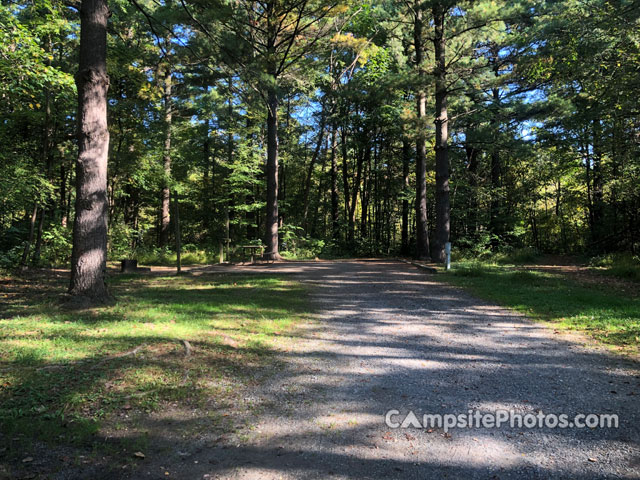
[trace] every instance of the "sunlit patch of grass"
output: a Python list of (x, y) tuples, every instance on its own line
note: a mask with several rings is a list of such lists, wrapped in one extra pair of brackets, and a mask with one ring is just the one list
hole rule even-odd
[[(72, 312), (62, 309), (50, 297), (34, 298), (32, 303), (21, 300), (9, 305), (0, 321), (0, 437), (21, 436), (65, 444), (89, 441), (104, 423), (117, 421), (115, 414), (125, 407), (133, 411), (152, 412), (168, 402), (179, 402), (186, 407), (217, 403), (269, 372), (276, 364), (274, 353), (299, 321), (307, 317), (309, 307), (305, 288), (283, 276), (258, 276), (216, 275), (159, 277), (127, 275), (111, 278), (110, 289), (119, 301), (113, 306), (86, 311)], [(47, 289), (64, 288), (62, 283), (42, 286)], [(188, 342), (193, 352), (187, 357), (184, 341)]]
[(463, 263), (440, 277), (451, 283), (465, 288), (474, 294), (526, 314), (531, 318), (552, 322), (556, 327), (579, 330), (587, 333), (603, 343), (637, 352), (640, 345), (640, 298), (631, 298), (609, 286), (603, 285), (579, 283), (571, 278), (566, 276), (531, 270), (514, 269), (513, 267), (476, 263)]

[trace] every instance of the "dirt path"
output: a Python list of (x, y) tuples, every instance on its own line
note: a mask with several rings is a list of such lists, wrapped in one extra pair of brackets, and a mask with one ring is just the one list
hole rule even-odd
[[(319, 319), (303, 327), (288, 351), (282, 353), (286, 368), (254, 400), (263, 405), (251, 428), (232, 437), (189, 449), (189, 445), (176, 447), (183, 454), (182, 467), (172, 466), (172, 478), (292, 479), (296, 478), (379, 479), (400, 478), (583, 478), (640, 478), (640, 372), (637, 365), (574, 341), (578, 337), (553, 335), (553, 331), (471, 297), (406, 264), (381, 261), (342, 261), (245, 267), (241, 270), (292, 273), (308, 284), (321, 312)], [(392, 408), (401, 412), (466, 414), (470, 409), (488, 413), (503, 409), (523, 414), (540, 412), (562, 414), (616, 413), (619, 417), (619, 429), (528, 429), (524, 428), (478, 429), (391, 429), (384, 424), (384, 414)], [(136, 478), (163, 478), (163, 470), (152, 464)], [(165, 457), (164, 466), (175, 461)]]

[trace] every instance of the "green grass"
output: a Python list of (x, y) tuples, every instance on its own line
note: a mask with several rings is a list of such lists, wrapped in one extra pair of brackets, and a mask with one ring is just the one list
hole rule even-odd
[[(140, 252), (136, 256), (139, 265), (166, 266), (175, 266), (177, 259), (177, 253), (166, 250), (151, 250), (153, 251)], [(181, 253), (181, 261), (182, 265), (197, 265), (217, 263), (220, 255), (208, 252), (204, 250), (186, 250)]]
[(636, 282), (640, 282), (640, 256), (634, 256), (630, 254), (610, 254), (592, 258), (589, 263), (593, 271), (600, 274), (608, 276), (615, 277)]
[(451, 271), (441, 275), (446, 281), (469, 290), (473, 294), (526, 314), (531, 318), (554, 323), (554, 327), (583, 331), (605, 344), (637, 352), (640, 341), (640, 298), (626, 295), (618, 292), (612, 287), (605, 285), (579, 283), (566, 275), (549, 273), (531, 270), (517, 270), (513, 266), (493, 265), (477, 262), (462, 262)]
[[(205, 408), (212, 412), (234, 402), (234, 395), (242, 388), (269, 374), (277, 364), (274, 351), (287, 343), (296, 324), (309, 314), (305, 288), (285, 277), (266, 275), (252, 276), (225, 275), (165, 277), (124, 275), (113, 278), (109, 287), (118, 300), (114, 306), (78, 312), (64, 311), (59, 306), (59, 293), (64, 291), (65, 280), (0, 278), (0, 294), (3, 305), (0, 318), (0, 438), (36, 439), (57, 444), (90, 444), (95, 433), (106, 425), (117, 429), (118, 412), (137, 412), (143, 415), (175, 402), (186, 408)], [(192, 356), (186, 357), (182, 340), (187, 340), (193, 348)], [(137, 354), (121, 355), (139, 347)], [(21, 448), (14, 442), (13, 449), (19, 454)]]

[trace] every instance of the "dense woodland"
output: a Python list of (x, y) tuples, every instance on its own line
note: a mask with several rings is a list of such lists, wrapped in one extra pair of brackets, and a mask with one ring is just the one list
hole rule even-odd
[[(177, 248), (218, 260), (219, 251), (262, 240), (269, 256), (406, 255), (443, 262), (445, 242), (451, 241), (454, 249), (480, 253), (527, 247), (542, 252), (569, 254), (637, 253), (640, 248), (640, 2), (627, 0), (434, 1), (248, 0), (68, 0), (1, 1), (0, 14), (0, 267), (69, 265), (74, 247), (74, 276), (83, 276), (84, 253), (107, 249), (109, 260), (167, 255)], [(103, 269), (105, 258), (99, 257), (96, 269)]]

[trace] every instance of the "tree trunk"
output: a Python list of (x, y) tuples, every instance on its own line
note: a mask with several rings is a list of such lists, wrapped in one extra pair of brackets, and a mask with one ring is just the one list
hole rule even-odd
[(478, 172), (477, 174), (478, 166), (478, 149), (468, 143), (465, 147), (466, 156), (468, 165), (467, 165), (469, 177), (469, 185), (470, 189), (469, 196), (469, 221), (471, 225), (472, 234), (475, 235), (478, 231)]
[(78, 140), (78, 156), (76, 164), (76, 193), (70, 287), (69, 292), (75, 300), (84, 303), (103, 303), (110, 298), (105, 283), (106, 268), (108, 205), (107, 192), (107, 171), (109, 136), (107, 125), (107, 94), (109, 83), (106, 66), (107, 50), (107, 24), (109, 12), (106, 0), (83, 0), (80, 11), (81, 25), (79, 68), (75, 78), (78, 92), (77, 132)]
[(445, 262), (445, 245), (450, 239), (450, 204), (449, 181), (448, 132), (447, 92), (446, 75), (446, 58), (445, 53), (446, 41), (444, 33), (445, 8), (438, 2), (433, 5), (434, 29), (434, 47), (436, 67), (434, 71), (435, 77), (435, 145), (436, 167), (436, 229), (434, 251), (432, 256), (437, 262)]
[[(340, 140), (341, 144), (342, 164), (343, 190), (344, 198), (345, 218), (346, 222), (345, 223), (349, 224), (350, 201), (349, 200), (350, 197), (348, 165), (348, 156), (347, 141), (346, 126), (343, 125), (341, 128), (341, 136)], [(347, 233), (347, 237), (349, 236)]]
[(592, 128), (593, 140), (592, 145), (593, 149), (592, 162), (592, 192), (593, 214), (593, 246), (600, 251), (605, 248), (603, 241), (606, 236), (604, 221), (604, 203), (602, 169), (602, 156), (603, 156), (601, 144), (602, 138), (602, 131), (601, 124), (599, 119), (594, 119), (592, 123)]
[(331, 206), (332, 228), (332, 236), (334, 240), (338, 240), (339, 230), (339, 210), (338, 212), (339, 204), (338, 193), (337, 170), (337, 127), (333, 123), (332, 128), (330, 153), (331, 165)]
[(416, 141), (416, 200), (415, 204), (416, 216), (416, 259), (426, 260), (430, 258), (429, 237), (427, 211), (426, 166), (426, 152), (423, 120), (426, 116), (426, 95), (424, 90), (425, 74), (423, 63), (423, 46), (422, 41), (423, 19), (423, 11), (420, 2), (416, 1), (415, 5), (414, 32), (414, 44), (419, 83), (416, 95), (418, 127)]
[(409, 202), (407, 197), (409, 188), (409, 174), (411, 151), (409, 142), (407, 138), (403, 138), (402, 150), (403, 166), (403, 179), (402, 190), (403, 194), (402, 207), (401, 246), (401, 253), (405, 255), (409, 253)]
[(170, 226), (170, 188), (171, 166), (171, 144), (172, 104), (171, 100), (172, 90), (172, 74), (168, 65), (164, 71), (163, 80), (164, 123), (165, 131), (165, 135), (163, 153), (163, 162), (164, 174), (163, 185), (161, 195), (161, 214), (159, 245), (161, 247), (168, 246)]
[(267, 136), (267, 164), (266, 168), (267, 178), (266, 226), (266, 232), (265, 239), (267, 246), (268, 258), (273, 259), (280, 259), (279, 251), (278, 228), (278, 145), (278, 119), (277, 115), (278, 103), (278, 96), (275, 87), (270, 87), (268, 93)]
[(38, 225), (38, 229), (32, 262), (36, 266), (39, 264), (40, 260), (43, 235), (44, 224), (47, 212), (47, 208), (42, 208), (40, 219)]
[(22, 256), (20, 263), (20, 268), (25, 268), (27, 265), (29, 257), (30, 249), (33, 242), (35, 230), (35, 224), (37, 219), (38, 207), (37, 201), (34, 205), (33, 211), (30, 217), (30, 221), (29, 236), (27, 241), (25, 244)]
[[(495, 143), (493, 144), (490, 159), (491, 196), (490, 207), (490, 218), (489, 229), (491, 233), (499, 238), (504, 232), (502, 217), (500, 195), (501, 197), (501, 174), (502, 168), (500, 154)], [(493, 113), (494, 118), (491, 123), (493, 133), (497, 138), (499, 125), (497, 120), (500, 98), (498, 88), (492, 88), (492, 94), (495, 110)], [(494, 57), (495, 64), (494, 68), (496, 77), (498, 74), (498, 54), (496, 50)], [(494, 239), (491, 243), (495, 243)]]
[(67, 190), (67, 176), (65, 167), (63, 162), (60, 168), (60, 193), (59, 204), (61, 215), (61, 226), (66, 229), (68, 221), (67, 212), (66, 202)]
[(312, 175), (315, 165), (320, 154), (324, 137), (325, 121), (325, 115), (323, 110), (321, 116), (316, 146), (310, 161), (305, 179), (303, 195), (303, 219), (306, 231), (308, 224), (307, 220), (308, 216), (310, 195)]
[(174, 220), (175, 230), (176, 252), (176, 264), (177, 274), (181, 274), (181, 229), (179, 213), (179, 197), (177, 192), (174, 192)]
[(349, 221), (348, 242), (351, 247), (353, 247), (355, 242), (355, 231), (356, 209), (362, 174), (363, 165), (366, 155), (370, 155), (370, 152), (366, 130), (363, 134), (363, 145), (357, 157), (356, 164), (356, 175), (351, 190), (351, 199), (349, 217)]

